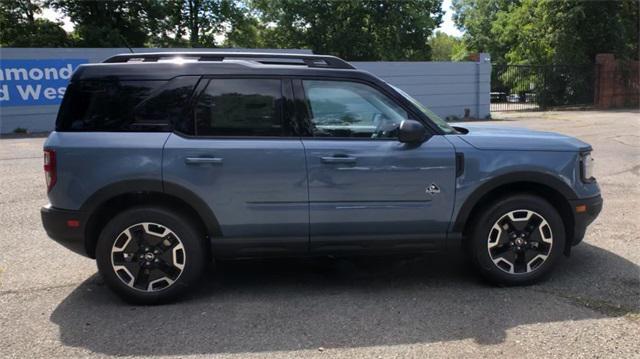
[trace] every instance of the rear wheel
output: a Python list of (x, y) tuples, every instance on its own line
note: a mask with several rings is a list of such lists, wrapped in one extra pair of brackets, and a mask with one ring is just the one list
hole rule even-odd
[(565, 233), (563, 221), (556, 209), (542, 198), (531, 195), (521, 194), (501, 198), (485, 207), (475, 223), (468, 243), (472, 261), (484, 277), (497, 284), (510, 285), (521, 285), (534, 283), (548, 275), (562, 253), (565, 243)]
[(204, 269), (206, 254), (204, 236), (190, 220), (165, 208), (157, 207), (137, 207), (125, 211), (113, 218), (105, 227), (100, 236), (96, 250), (96, 259), (99, 271), (109, 286), (126, 301), (143, 304), (153, 304), (173, 300), (195, 285)]

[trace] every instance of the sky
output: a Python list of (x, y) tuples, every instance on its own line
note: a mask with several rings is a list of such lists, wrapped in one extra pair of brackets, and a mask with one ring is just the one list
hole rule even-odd
[[(443, 0), (442, 8), (445, 12), (442, 23), (438, 29), (435, 29), (450, 35), (461, 37), (462, 33), (456, 28), (452, 18), (451, 0)], [(73, 24), (71, 23), (69, 18), (50, 8), (44, 8), (41, 17), (54, 21), (62, 21), (64, 30), (68, 32), (73, 31)]]
[(437, 30), (444, 32), (444, 33), (458, 37), (462, 36), (462, 32), (456, 28), (452, 18), (453, 11), (451, 8), (451, 0), (444, 0), (441, 8), (445, 11), (445, 15), (443, 17), (443, 22)]

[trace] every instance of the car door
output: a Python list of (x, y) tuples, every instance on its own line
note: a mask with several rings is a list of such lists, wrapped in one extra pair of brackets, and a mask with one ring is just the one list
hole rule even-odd
[(308, 198), (304, 150), (300, 139), (295, 133), (283, 93), (283, 85), (286, 93), (292, 93), (290, 82), (279, 78), (211, 78), (202, 80), (197, 89), (188, 123), (181, 131), (186, 133), (173, 133), (164, 146), (163, 177), (165, 182), (188, 190), (206, 202), (215, 216), (220, 230), (217, 236), (211, 240), (217, 254), (232, 256), (278, 254), (294, 251), (306, 251), (308, 243)]
[(408, 111), (373, 85), (345, 80), (297, 80), (294, 86), (299, 105), (309, 127), (309, 134), (303, 138), (308, 171), (310, 214), (310, 250), (332, 252), (344, 250), (417, 249), (425, 250), (438, 249), (443, 245), (453, 206), (455, 187), (455, 151), (450, 142), (442, 135), (433, 135), (421, 144), (405, 144), (397, 140), (398, 126), (403, 119), (415, 119)]

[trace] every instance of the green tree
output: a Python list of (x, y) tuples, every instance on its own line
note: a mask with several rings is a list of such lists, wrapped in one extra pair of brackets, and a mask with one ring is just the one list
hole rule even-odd
[(129, 46), (133, 47), (144, 46), (148, 38), (148, 29), (146, 25), (146, 9), (151, 3), (146, 0), (136, 1), (130, 0), (122, 1), (118, 0), (114, 1), (55, 0), (49, 0), (49, 5), (61, 11), (70, 18), (74, 25), (74, 36), (77, 40), (77, 46), (84, 47), (116, 47)]
[(615, 1), (589, 1), (579, 2), (567, 0), (523, 0), (519, 5), (499, 14), (492, 28), (492, 32), (500, 42), (513, 44), (504, 56), (509, 63), (546, 64), (589, 64), (594, 62), (596, 53), (614, 53), (620, 58), (637, 58), (639, 49), (638, 24), (639, 19), (638, 2), (633, 0)]
[[(227, 32), (225, 41), (223, 45), (226, 47), (253, 48), (263, 48), (268, 47), (267, 40), (272, 31), (270, 30), (254, 16), (249, 16), (246, 12), (243, 16), (236, 17), (232, 23), (231, 31)], [(269, 43), (273, 46), (273, 41)]]
[(220, 39), (224, 38), (226, 33), (230, 31), (236, 23), (242, 20), (243, 13), (238, 6), (238, 2), (230, 0), (155, 0), (154, 3), (156, 12), (150, 22), (150, 32), (153, 36), (151, 41), (158, 46), (218, 47)]
[(441, 0), (373, 1), (346, 0), (342, 1), (307, 0), (254, 0), (248, 4), (256, 13), (262, 24), (266, 24), (262, 32), (265, 45), (270, 47), (311, 48), (314, 52), (333, 54), (349, 60), (428, 60), (432, 56), (427, 38), (442, 21)]
[(236, 23), (242, 23), (243, 12), (239, 7), (240, 2), (231, 0), (123, 0), (101, 1), (71, 0), (48, 0), (49, 4), (69, 17), (75, 26), (74, 36), (78, 39), (78, 45), (88, 47), (117, 47), (122, 46), (141, 47), (145, 46), (164, 47), (218, 47), (218, 39), (223, 39)]
[(505, 63), (505, 54), (513, 44), (502, 41), (499, 41), (492, 33), (492, 27), (499, 14), (506, 11), (510, 8), (518, 6), (520, 0), (453, 0), (452, 7), (454, 11), (453, 15), (453, 19), (459, 29), (464, 31), (463, 39), (464, 47), (470, 52), (485, 52), (491, 55), (493, 62), (500, 63)]
[(464, 40), (466, 46), (470, 51), (489, 52), (496, 63), (538, 64), (584, 64), (593, 63), (596, 53), (613, 53), (620, 58), (638, 58), (639, 48), (639, 2), (635, 0), (604, 1), (546, 0), (454, 0), (454, 19), (458, 27), (465, 31)]
[(450, 35), (440, 31), (436, 31), (432, 37), (430, 37), (428, 43), (431, 48), (432, 54), (431, 61), (455, 61), (454, 57), (458, 55), (464, 48), (462, 41), (460, 38)]
[(0, 8), (0, 46), (5, 47), (63, 47), (71, 45), (71, 41), (62, 27), (60, 23), (35, 17), (42, 12), (43, 2), (36, 0), (2, 0)]

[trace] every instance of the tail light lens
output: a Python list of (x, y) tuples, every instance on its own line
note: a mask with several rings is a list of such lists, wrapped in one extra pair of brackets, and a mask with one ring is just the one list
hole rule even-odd
[(45, 176), (47, 187), (47, 192), (50, 192), (55, 184), (57, 179), (56, 168), (56, 154), (54, 150), (44, 150), (44, 168)]

